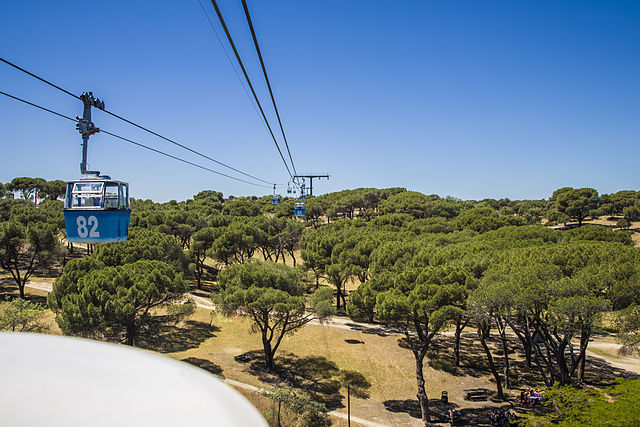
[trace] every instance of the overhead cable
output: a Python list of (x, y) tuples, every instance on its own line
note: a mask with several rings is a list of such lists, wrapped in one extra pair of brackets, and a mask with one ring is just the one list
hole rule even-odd
[(52, 83), (47, 80), (32, 73), (5, 59), (0, 57), (0, 61), (1, 61), (39, 80), (77, 99), (80, 100), (82, 99), (78, 96)]
[(29, 105), (40, 109), (63, 118), (76, 122), (76, 120), (68, 116), (59, 113), (41, 106), (30, 102), (7, 93), (0, 90), (0, 94), (4, 95), (15, 100), (22, 102)]
[[(272, 184), (272, 182), (256, 177), (208, 156), (175, 141), (134, 122), (105, 109), (101, 109), (106, 113), (123, 121), (149, 133), (202, 157), (213, 162), (243, 175), (264, 183), (267, 184)], [(77, 99), (81, 100), (81, 98), (55, 84), (52, 83), (47, 80), (32, 73), (0, 57), (0, 61), (1, 61), (35, 78), (69, 95)]]
[(294, 171), (294, 175), (298, 175), (295, 166), (284, 130), (276, 103), (265, 66), (254, 28), (252, 22), (246, 1), (247, 0), (242, 0), (243, 7), (253, 40), (254, 44), (261, 66), (263, 73), (269, 92), (277, 118), (291, 163)]
[(258, 184), (251, 182), (222, 173), (209, 168), (189, 161), (153, 148), (124, 137), (118, 135), (101, 129), (100, 132), (107, 134), (127, 142), (154, 152), (179, 161), (202, 169), (222, 176), (255, 186), (266, 188), (271, 188), (271, 186)]
[[(195, 163), (189, 161), (153, 148), (113, 133), (100, 128), (100, 132), (114, 137), (154, 152), (179, 161), (222, 176), (248, 184), (265, 188), (271, 188), (273, 185), (266, 185), (258, 184), (225, 174)], [(1, 94), (13, 99), (48, 112), (71, 121), (76, 122), (77, 120), (71, 117), (62, 114), (52, 110), (31, 102), (4, 92), (0, 91)]]
[(197, 0), (200, 6), (202, 11), (206, 18), (215, 36), (223, 50), (238, 80), (255, 111), (259, 114), (259, 111), (252, 97), (249, 93), (244, 82), (232, 60), (227, 49), (221, 39), (213, 23), (202, 2), (202, 0)]
[(143, 130), (178, 146), (184, 149), (220, 165), (246, 176), (265, 183), (270, 184), (270, 182), (254, 176), (212, 158), (206, 155), (192, 149), (169, 138), (163, 136), (153, 131), (135, 123), (127, 119), (109, 111), (105, 109), (104, 112), (128, 123)]
[(268, 128), (270, 134), (274, 142), (282, 160), (292, 180), (293, 176), (289, 167), (284, 157), (262, 107), (258, 98), (242, 61), (231, 36), (223, 17), (217, 4), (216, 0), (211, 0), (217, 15), (223, 28), (234, 53), (255, 100), (260, 110), (262, 116)]

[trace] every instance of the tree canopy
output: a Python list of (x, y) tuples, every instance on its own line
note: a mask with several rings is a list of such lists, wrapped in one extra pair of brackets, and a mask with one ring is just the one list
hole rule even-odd
[(306, 288), (299, 271), (282, 264), (267, 262), (252, 261), (227, 267), (218, 276), (219, 293), (211, 295), (217, 309), (225, 314), (244, 314), (249, 316), (261, 335), (266, 366), (268, 370), (274, 368), (274, 356), (284, 336), (295, 331), (308, 322), (316, 318), (322, 319), (334, 313), (329, 301), (333, 297), (327, 288), (319, 288), (310, 298), (312, 313), (306, 313), (304, 293)]

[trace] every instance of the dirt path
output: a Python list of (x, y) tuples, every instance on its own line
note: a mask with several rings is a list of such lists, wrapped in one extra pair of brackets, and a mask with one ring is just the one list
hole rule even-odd
[(25, 284), (26, 288), (27, 287), (47, 292), (51, 292), (52, 290), (53, 283), (51, 282), (34, 282), (30, 281)]
[(616, 368), (640, 374), (640, 359), (636, 357), (617, 356), (622, 346), (621, 344), (613, 342), (595, 341), (590, 341), (587, 352), (590, 356), (604, 359), (607, 363)]

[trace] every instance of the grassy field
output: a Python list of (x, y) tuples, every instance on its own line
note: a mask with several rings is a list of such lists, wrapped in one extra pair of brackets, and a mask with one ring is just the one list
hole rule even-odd
[[(340, 387), (337, 378), (341, 370), (354, 370), (361, 373), (371, 384), (366, 399), (352, 398), (352, 415), (386, 425), (413, 425), (419, 421), (419, 410), (416, 399), (415, 361), (411, 352), (404, 344), (401, 336), (385, 333), (377, 329), (357, 326), (338, 327), (310, 324), (295, 334), (285, 338), (276, 356), (277, 374), (266, 373), (262, 363), (260, 337), (251, 332), (250, 322), (240, 317), (224, 317), (199, 308), (194, 317), (179, 328), (168, 328), (166, 333), (144, 344), (149, 348), (162, 352), (177, 359), (190, 362), (219, 376), (263, 388), (269, 388), (281, 381), (312, 391), (317, 399), (325, 403), (330, 409), (346, 412), (346, 390)], [(425, 376), (433, 410), (442, 415), (449, 407), (461, 408), (476, 414), (479, 420), (485, 419), (491, 408), (501, 404), (488, 401), (472, 402), (465, 400), (465, 388), (485, 388), (492, 392), (494, 387), (489, 377), (484, 355), (473, 334), (469, 333), (463, 338), (462, 367), (457, 369), (451, 365), (452, 336), (440, 336), (426, 362)], [(513, 354), (513, 382), (515, 388), (534, 386), (540, 382), (536, 376), (525, 370), (520, 356)], [(448, 391), (451, 406), (442, 405), (439, 400), (442, 391)], [(260, 409), (265, 405), (251, 398)], [(520, 389), (514, 389), (512, 395), (517, 395)]]

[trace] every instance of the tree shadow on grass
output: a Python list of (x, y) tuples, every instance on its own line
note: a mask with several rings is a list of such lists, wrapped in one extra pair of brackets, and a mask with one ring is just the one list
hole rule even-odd
[[(148, 326), (140, 335), (137, 345), (142, 348), (153, 350), (162, 353), (168, 353), (184, 351), (190, 349), (199, 347), (204, 341), (215, 336), (215, 332), (220, 331), (217, 327), (206, 323), (190, 320), (184, 322), (180, 325), (164, 323), (159, 319), (151, 322)], [(160, 318), (164, 316), (156, 316)]]
[[(421, 419), (421, 409), (418, 400), (412, 399), (407, 399), (405, 400), (389, 400), (382, 402), (386, 410), (396, 413), (405, 413), (414, 418)], [(447, 414), (449, 410), (457, 410), (459, 405), (452, 403), (445, 403), (438, 399), (429, 399), (429, 410), (432, 423), (448, 422)]]
[[(336, 364), (322, 356), (312, 356), (298, 357), (294, 354), (290, 353), (278, 355), (274, 361), (274, 370), (267, 372), (263, 351), (255, 350), (236, 356), (235, 360), (248, 366), (248, 370), (263, 382), (271, 384), (276, 384), (284, 382), (295, 388), (301, 389), (311, 394), (314, 399), (323, 404), (330, 410), (346, 407), (343, 403), (344, 398), (340, 393), (341, 384), (339, 380), (340, 376), (344, 371), (340, 370)], [(367, 396), (365, 392), (361, 397)]]
[(223, 370), (220, 366), (214, 363), (209, 360), (200, 358), (192, 357), (181, 359), (182, 361), (198, 367), (207, 371), (219, 377), (224, 378), (222, 374)]
[[(19, 297), (19, 292), (17, 284), (12, 279), (4, 278), (0, 280), (0, 302), (4, 302), (6, 300), (12, 300)], [(47, 299), (46, 295), (44, 296), (26, 294), (25, 299), (31, 302), (41, 304), (47, 307)], [(28, 288), (26, 288), (25, 293), (29, 292)]]
[(372, 326), (368, 326), (364, 324), (353, 323), (345, 323), (345, 326), (347, 326), (354, 330), (365, 334), (376, 335), (383, 337), (386, 337), (392, 334), (398, 334), (403, 332), (401, 330), (382, 325), (380, 327)]
[(217, 287), (213, 285), (204, 283), (202, 283), (201, 288), (202, 289), (194, 288), (191, 291), (191, 293), (197, 296), (205, 298), (210, 298), (212, 292), (216, 291)]
[(398, 413), (408, 413), (411, 417), (421, 419), (421, 411), (419, 403), (417, 400), (409, 399), (405, 400), (388, 400), (383, 402), (385, 409), (391, 412)]
[[(487, 376), (490, 372), (485, 352), (473, 334), (467, 334), (461, 337), (460, 344), (460, 366), (456, 367), (454, 363), (453, 349), (455, 340), (453, 336), (440, 335), (434, 338), (427, 353), (426, 361), (431, 368), (448, 373), (455, 376), (470, 376), (476, 378)], [(526, 366), (524, 354), (515, 338), (511, 337), (509, 345), (510, 379), (512, 387), (530, 387), (539, 384), (543, 381), (534, 362), (530, 369)], [(504, 365), (504, 359), (500, 343), (495, 339), (488, 341), (497, 369), (502, 373)], [(398, 344), (404, 348), (410, 348), (405, 339)], [(493, 377), (488, 380), (494, 382)]]
[[(454, 425), (490, 426), (490, 414), (492, 410), (496, 411), (501, 407), (505, 412), (512, 409), (511, 404), (505, 404), (501, 406), (487, 406), (479, 408), (465, 408), (453, 403), (445, 403), (438, 399), (429, 399), (429, 411), (432, 424), (444, 424), (449, 425), (448, 413), (450, 409), (457, 412), (454, 416)], [(405, 413), (416, 419), (421, 419), (421, 409), (418, 401), (413, 399), (408, 399), (404, 400), (388, 400), (383, 402), (386, 409), (391, 412), (400, 413)]]
[[(489, 367), (484, 352), (480, 346), (475, 344), (473, 339), (466, 337), (461, 337), (460, 348), (460, 366), (456, 367), (454, 363), (454, 357), (453, 353), (454, 343), (454, 337), (440, 335), (433, 338), (426, 356), (425, 361), (430, 367), (436, 370), (443, 371), (455, 376), (470, 376), (476, 378), (486, 376), (489, 371)], [(403, 349), (412, 350), (405, 336), (398, 339), (398, 345)]]

